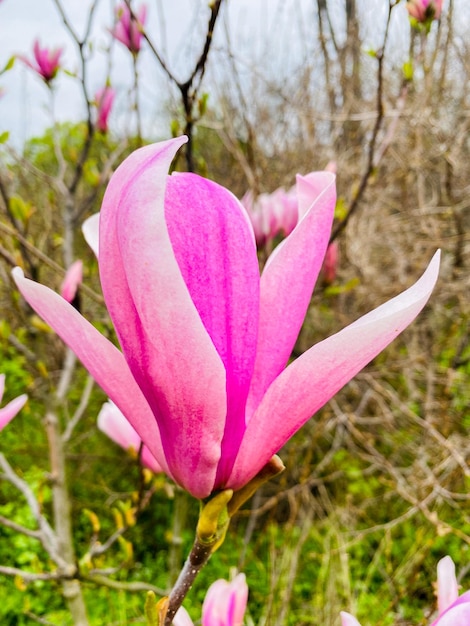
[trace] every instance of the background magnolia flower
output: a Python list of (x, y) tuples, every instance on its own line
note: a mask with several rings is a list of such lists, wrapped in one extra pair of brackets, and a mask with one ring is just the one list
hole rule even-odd
[[(0, 431), (14, 418), (24, 405), (27, 400), (27, 395), (23, 394), (13, 400), (3, 408), (0, 408)], [(5, 385), (5, 375), (0, 373), (0, 403), (3, 396)]]
[(97, 117), (96, 126), (100, 132), (106, 133), (108, 130), (108, 120), (115, 96), (115, 91), (109, 86), (105, 86), (96, 93), (95, 97), (95, 101), (97, 108)]
[[(238, 574), (231, 582), (221, 579), (217, 580), (209, 587), (204, 600), (202, 611), (202, 626), (242, 626), (247, 603), (248, 595), (248, 588), (244, 574)], [(192, 621), (184, 608), (181, 607), (177, 613), (173, 621), (174, 626), (194, 626)]]
[[(118, 445), (124, 449), (135, 454), (139, 452), (142, 441), (137, 433), (119, 409), (112, 402), (108, 401), (102, 407), (98, 415), (97, 424), (99, 429)], [(155, 473), (160, 473), (162, 469), (147, 447), (143, 446), (141, 451), (140, 458), (143, 465)]]
[(116, 23), (111, 32), (113, 36), (127, 47), (132, 54), (138, 54), (141, 48), (142, 32), (145, 24), (147, 13), (147, 6), (143, 3), (136, 14), (137, 20), (132, 17), (128, 6), (123, 2), (116, 8)]
[(246, 578), (244, 574), (238, 574), (231, 582), (221, 579), (216, 581), (209, 587), (203, 604), (202, 615), (202, 626), (242, 626), (248, 598), (248, 586), (246, 582)]
[(79, 285), (82, 283), (83, 277), (83, 263), (81, 260), (77, 260), (71, 265), (67, 271), (61, 286), (60, 293), (61, 295), (67, 302), (72, 303), (77, 295)]
[(282, 187), (269, 194), (263, 193), (254, 199), (252, 192), (247, 192), (240, 201), (248, 212), (253, 228), (257, 245), (261, 247), (271, 241), (280, 234), (286, 236), (290, 234), (295, 227), (297, 223), (299, 215), (298, 211), (296, 191), (295, 187), (287, 192)]
[(41, 47), (37, 39), (33, 44), (34, 63), (24, 57), (20, 57), (22, 61), (36, 72), (48, 85), (55, 77), (60, 67), (60, 58), (63, 52), (63, 48), (51, 49), (45, 47)]
[(336, 277), (337, 273), (339, 258), (339, 247), (337, 241), (333, 241), (328, 247), (325, 256), (322, 268), (322, 277), (325, 284), (329, 285), (333, 283)]
[[(271, 193), (262, 193), (255, 198), (251, 191), (246, 192), (240, 201), (247, 211), (254, 230), (256, 242), (259, 247), (266, 245), (279, 235), (288, 236), (296, 226), (299, 219), (299, 214), (297, 192), (298, 187), (294, 186), (286, 192), (282, 187)], [(330, 161), (324, 169), (336, 175), (337, 167), (336, 161)]]
[(54, 291), (25, 278), (18, 267), (13, 275), (24, 298), (78, 355), (110, 398), (125, 415), (165, 472), (194, 496), (202, 499), (221, 489), (240, 489), (256, 476), (282, 446), (329, 399), (388, 344), (415, 318), (426, 302), (438, 277), (439, 254), (415, 285), (336, 334), (314, 346), (286, 367), (305, 315), (326, 252), (335, 206), (334, 175), (324, 171), (297, 178), (299, 221), (295, 229), (271, 254), (260, 277), (254, 233), (245, 210), (232, 194), (214, 182), (189, 173), (166, 175), (176, 152), (187, 138), (179, 138), (138, 149), (115, 171), (104, 197), (99, 223), (99, 268), (104, 297), (122, 349), (122, 353)]
[(419, 22), (423, 23), (427, 21), (431, 21), (434, 19), (440, 19), (442, 8), (442, 0), (409, 0), (406, 5), (409, 15), (414, 18)]

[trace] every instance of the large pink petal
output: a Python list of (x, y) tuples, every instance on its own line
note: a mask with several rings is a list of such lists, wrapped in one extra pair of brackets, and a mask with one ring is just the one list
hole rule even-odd
[(165, 214), (171, 242), (177, 262), (194, 304), (204, 325), (226, 369), (227, 409), (221, 459), (216, 480), (217, 485), (223, 485), (230, 474), (245, 428), (245, 405), (254, 365), (258, 327), (259, 293), (259, 268), (253, 231), (246, 212), (235, 197), (224, 188), (211, 181), (192, 174), (174, 174), (168, 180), (165, 201)]
[[(298, 177), (303, 216), (294, 230), (275, 250), (269, 259), (262, 274), (260, 288), (261, 292), (259, 330), (256, 362), (248, 404), (247, 413), (248, 421), (254, 412), (270, 384), (286, 366), (304, 319), (315, 283), (319, 274), (328, 244), (334, 211), (336, 195), (334, 182), (336, 178), (331, 173), (320, 172), (304, 177)], [(309, 198), (310, 203), (308, 210), (304, 210)]]
[(236, 489), (247, 483), (308, 419), (411, 323), (425, 305), (437, 280), (439, 267), (439, 251), (434, 256), (423, 276), (411, 287), (401, 294), (362, 317), (341, 331), (314, 346), (288, 366), (269, 387), (260, 405), (250, 421), (234, 469), (227, 486)]
[[(175, 153), (185, 137), (142, 148), (127, 158), (115, 172), (108, 186), (103, 202), (100, 220), (99, 266), (104, 297), (129, 367), (158, 420), (165, 456), (175, 480), (184, 486), (196, 497), (206, 497), (212, 492), (221, 451), (226, 411), (225, 368), (203, 324), (184, 281), (171, 244), (165, 218), (164, 201), (168, 170)], [(191, 205), (185, 207), (190, 220)]]
[(58, 294), (46, 287), (25, 278), (20, 268), (14, 268), (13, 276), (20, 292), (30, 305), (55, 331), (61, 338), (75, 353), (97, 382), (124, 414), (164, 469), (168, 473), (158, 428), (155, 418), (133, 377), (121, 352), (86, 320), (79, 312)]

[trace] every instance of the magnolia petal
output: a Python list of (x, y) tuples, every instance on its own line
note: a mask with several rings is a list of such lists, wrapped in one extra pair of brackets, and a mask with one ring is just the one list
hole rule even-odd
[(290, 356), (304, 319), (315, 283), (319, 274), (327, 247), (334, 213), (336, 195), (334, 174), (319, 171), (306, 177), (298, 177), (298, 186), (302, 191), (302, 204), (306, 206), (309, 191), (309, 207), (295, 229), (275, 250), (269, 259), (261, 276), (260, 315), (257, 354), (248, 403), (247, 416), (248, 422), (269, 386), (285, 367)]
[(141, 446), (142, 440), (130, 423), (116, 405), (109, 401), (104, 403), (98, 415), (97, 422), (98, 428), (109, 438), (126, 451), (130, 450), (136, 453), (140, 452), (140, 457), (142, 464), (153, 472), (158, 473), (163, 471), (158, 462), (150, 452), (146, 446)]
[(287, 367), (270, 386), (257, 410), (248, 425), (232, 475), (226, 487), (236, 489), (248, 482), (305, 422), (412, 322), (427, 302), (438, 277), (440, 255), (437, 251), (422, 277), (409, 289), (367, 314), (336, 334), (315, 345)]
[(68, 302), (72, 303), (76, 297), (78, 289), (83, 279), (83, 263), (81, 260), (77, 260), (67, 269), (60, 291), (60, 295)]
[[(5, 407), (0, 408), (0, 431), (14, 418), (24, 405), (28, 398), (25, 393), (9, 402)], [(1, 399), (1, 393), (0, 396)]]
[(164, 456), (158, 427), (154, 416), (133, 377), (121, 352), (86, 320), (78, 311), (58, 294), (43, 285), (25, 278), (21, 268), (15, 268), (12, 273), (18, 288), (28, 303), (55, 331), (74, 352), (102, 388), (124, 414), (168, 474), (167, 464)]
[(96, 213), (85, 220), (82, 225), (82, 232), (87, 243), (90, 247), (94, 253), (97, 258), (99, 258), (99, 226), (100, 214)]
[(459, 594), (458, 589), (458, 585), (455, 572), (455, 564), (450, 556), (446, 556), (439, 561), (437, 565), (437, 583), (438, 611), (440, 615), (457, 599)]
[(430, 625), (432, 626), (468, 626), (470, 623), (470, 591), (463, 594), (443, 613)]
[(226, 412), (225, 369), (192, 301), (174, 254), (165, 219), (165, 193), (168, 169), (175, 154), (186, 138), (180, 138), (139, 149), (121, 164), (111, 179), (104, 197), (100, 220), (100, 275), (105, 300), (127, 362), (138, 384), (158, 420), (166, 460), (176, 481), (197, 497), (204, 498), (212, 492), (221, 451)]
[(329, 187), (333, 185), (333, 193), (336, 200), (336, 184), (335, 186), (336, 176), (329, 169), (324, 171), (312, 172), (304, 176), (297, 175), (295, 188), (298, 207), (299, 223), (311, 208), (313, 202), (324, 192), (325, 188)]
[(173, 626), (194, 626), (194, 625), (188, 613), (185, 608), (181, 606), (176, 613), (175, 617), (174, 617), (172, 622)]
[(346, 612), (341, 611), (343, 612), (340, 612), (342, 626), (361, 626), (357, 619), (353, 616)]
[(202, 626), (213, 626), (217, 625), (230, 626), (242, 626), (248, 598), (248, 586), (246, 582), (246, 578), (244, 574), (238, 574), (231, 582), (221, 579), (217, 580), (209, 587), (204, 600), (202, 611)]
[[(217, 484), (223, 485), (230, 474), (245, 428), (245, 406), (254, 366), (258, 328), (259, 292), (259, 267), (252, 227), (242, 206), (233, 195), (220, 185), (196, 175), (187, 173), (177, 173), (168, 178), (165, 200), (165, 217), (174, 254), (189, 293), (202, 322), (214, 345), (226, 371), (227, 406), (221, 459), (216, 480)], [(219, 414), (219, 420), (223, 421), (224, 416)]]

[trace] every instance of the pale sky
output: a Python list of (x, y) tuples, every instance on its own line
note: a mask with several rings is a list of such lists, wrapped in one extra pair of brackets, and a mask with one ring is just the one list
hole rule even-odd
[[(281, 66), (284, 73), (295, 73), (301, 66), (306, 45), (317, 45), (314, 28), (316, 0), (226, 0), (221, 18), (217, 24), (209, 75), (216, 76), (227, 34), (240, 67), (259, 68), (260, 75), (278, 74)], [(0, 0), (0, 68), (13, 53), (32, 57), (32, 45), (35, 38), (48, 47), (64, 47), (63, 64), (70, 73), (79, 72), (78, 57), (75, 46), (63, 24), (53, 0)], [(149, 8), (146, 30), (174, 73), (183, 81), (187, 76), (187, 70), (197, 57), (203, 43), (208, 17), (208, 0), (145, 0)], [(38, 135), (51, 125), (52, 120), (50, 92), (33, 72), (17, 59), (14, 69), (0, 76), (3, 95), (0, 99), (0, 133), (9, 130), (12, 144), (19, 147), (26, 138)], [(170, 96), (167, 83), (157, 63), (144, 43), (139, 62), (141, 108), (147, 117), (144, 135), (168, 133), (168, 123), (161, 115)], [(105, 51), (112, 40), (107, 29), (113, 24), (113, 12), (118, 0), (99, 0), (93, 24), (93, 49), (88, 52), (90, 58), (88, 84), (91, 97), (104, 83), (108, 71)], [(132, 55), (120, 44), (114, 43), (111, 81), (118, 94), (110, 121), (111, 127), (117, 131), (126, 129), (128, 106), (132, 81)], [(56, 120), (79, 120), (85, 117), (84, 103), (75, 79), (62, 72), (55, 82), (54, 115)], [(365, 33), (365, 43), (372, 48), (380, 44), (381, 34), (377, 24), (382, 24), (389, 0), (364, 0), (370, 9), (361, 26)], [(91, 0), (60, 0), (75, 30), (82, 34)], [(396, 47), (406, 50), (407, 22), (405, 3), (401, 2), (394, 10)], [(343, 0), (329, 0), (333, 17), (344, 15)], [(469, 0), (455, 0), (455, 11), (462, 5), (470, 5)], [(133, 5), (137, 9), (142, 1), (134, 0)], [(398, 55), (397, 64), (404, 61)], [(306, 51), (311, 56), (313, 47)], [(218, 71), (225, 71), (225, 64)]]
[[(40, 133), (52, 123), (51, 105), (56, 120), (78, 120), (84, 118), (84, 104), (76, 80), (62, 72), (54, 82), (55, 90), (53, 106), (49, 91), (35, 73), (18, 60), (13, 69), (0, 77), (0, 86), (4, 93), (0, 100), (0, 133), (8, 129), (13, 144), (18, 147), (26, 138)], [(32, 57), (32, 43), (37, 37), (42, 45), (64, 48), (63, 64), (68, 71), (74, 73), (79, 71), (78, 55), (74, 44), (64, 26), (53, 0), (0, 0), (0, 68), (13, 53)], [(197, 57), (203, 42), (208, 17), (207, 0), (146, 0), (149, 8), (146, 29), (176, 75), (183, 80), (187, 77), (187, 68)], [(255, 39), (259, 38), (260, 45), (273, 20), (279, 19), (295, 6), (295, 14), (310, 4), (310, 0), (229, 0), (215, 34), (223, 38), (228, 23), (233, 43), (238, 50), (242, 46), (246, 54), (263, 54), (262, 50), (257, 51)], [(107, 64), (105, 51), (111, 40), (108, 29), (113, 24), (113, 8), (117, 2), (112, 0), (100, 0), (93, 21), (93, 49), (90, 53), (88, 85), (92, 95), (103, 85), (107, 75)], [(158, 65), (144, 44), (139, 60), (139, 72), (141, 76), (141, 101), (144, 109), (154, 121), (168, 96), (167, 84)], [(119, 111), (124, 112), (128, 107), (129, 90), (132, 84), (132, 63), (130, 53), (121, 45), (115, 42), (111, 81), (118, 94), (113, 112), (115, 128), (126, 123), (126, 119), (119, 120)], [(91, 0), (61, 0), (62, 6), (77, 33), (83, 33)], [(135, 1), (134, 6), (139, 7), (141, 2)]]

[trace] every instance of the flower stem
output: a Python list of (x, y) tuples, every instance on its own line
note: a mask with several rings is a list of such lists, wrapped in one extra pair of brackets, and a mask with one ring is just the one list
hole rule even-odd
[(212, 497), (206, 502), (202, 504), (197, 527), (195, 540), (188, 557), (169, 596), (165, 601), (165, 611), (161, 626), (171, 626), (174, 616), (182, 604), (195, 579), (214, 551), (223, 543), (230, 520), (227, 509), (227, 505), (233, 495), (233, 490), (225, 490)]
[(201, 543), (198, 538), (196, 538), (186, 561), (170, 594), (169, 599), (168, 608), (163, 626), (170, 626), (177, 611), (182, 604), (184, 599), (191, 588), (193, 583), (197, 576), (209, 559), (213, 550), (213, 545)]

